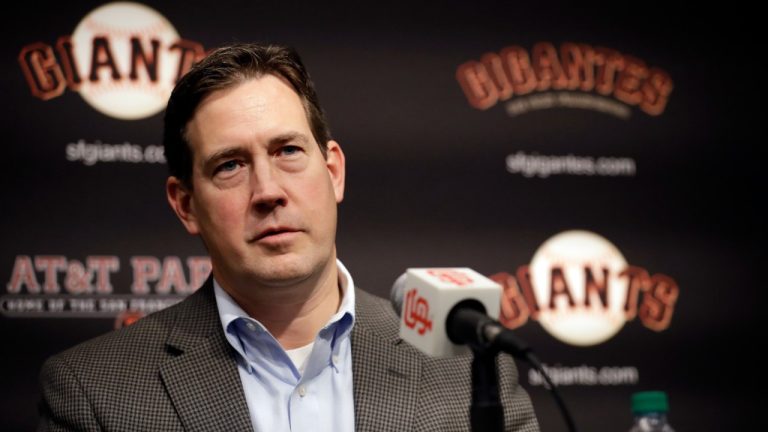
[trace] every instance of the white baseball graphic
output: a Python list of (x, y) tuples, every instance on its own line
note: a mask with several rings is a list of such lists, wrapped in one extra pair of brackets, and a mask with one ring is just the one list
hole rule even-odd
[[(174, 85), (179, 63), (179, 51), (169, 51), (170, 46), (179, 40), (179, 35), (169, 21), (155, 10), (142, 4), (130, 2), (114, 2), (98, 7), (83, 18), (74, 31), (72, 37), (74, 55), (82, 83), (79, 92), (87, 103), (105, 115), (126, 120), (142, 119), (153, 115), (164, 109)], [(130, 80), (132, 50), (131, 37), (138, 37), (146, 57), (152, 62), (152, 39), (157, 40), (160, 44), (157, 55), (157, 82), (152, 82), (144, 64), (140, 60), (137, 66), (138, 75), (136, 80)], [(105, 37), (109, 42), (109, 50), (120, 76), (119, 81), (112, 78), (112, 68), (104, 66), (98, 69), (98, 80), (94, 82), (89, 81), (92, 66), (93, 42), (95, 37)], [(100, 60), (107, 58), (102, 52)]]
[[(560, 233), (547, 240), (535, 253), (530, 266), (531, 284), (541, 309), (538, 322), (553, 336), (569, 344), (581, 346), (595, 345), (610, 339), (622, 328), (626, 320), (623, 308), (627, 293), (627, 280), (618, 276), (627, 266), (627, 262), (619, 250), (606, 239), (592, 232), (574, 230)], [(602, 269), (608, 269), (607, 294), (607, 305), (603, 306), (601, 300), (593, 294), (590, 300), (590, 306), (586, 306), (586, 275), (585, 268), (590, 268), (597, 283), (602, 284), (604, 279)], [(566, 295), (560, 295), (555, 298), (554, 308), (549, 309), (552, 267), (561, 267), (569, 291), (576, 306), (569, 306)]]

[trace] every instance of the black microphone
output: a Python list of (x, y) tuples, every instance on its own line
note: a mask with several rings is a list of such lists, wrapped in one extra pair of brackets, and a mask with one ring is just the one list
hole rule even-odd
[(504, 352), (521, 359), (527, 360), (527, 355), (531, 350), (530, 346), (524, 341), (497, 321), (489, 317), (481, 303), (475, 300), (469, 299), (460, 302), (453, 307), (449, 313), (446, 323), (448, 337), (454, 343), (489, 348)]

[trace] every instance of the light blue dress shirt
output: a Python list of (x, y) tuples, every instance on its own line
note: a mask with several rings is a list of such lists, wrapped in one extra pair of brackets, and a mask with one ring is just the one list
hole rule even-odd
[(350, 274), (338, 259), (339, 280), (343, 296), (339, 309), (317, 335), (302, 374), (277, 341), (263, 325), (249, 316), (214, 280), (214, 291), (220, 318), (226, 338), (238, 354), (238, 369), (254, 430), (258, 432), (286, 431), (299, 432), (307, 431), (354, 432), (354, 405), (352, 379), (352, 365), (350, 335), (354, 320), (354, 285)]

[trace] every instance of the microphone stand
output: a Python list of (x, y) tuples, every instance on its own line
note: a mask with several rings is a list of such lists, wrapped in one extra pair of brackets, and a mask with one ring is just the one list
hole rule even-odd
[(497, 370), (495, 361), (498, 350), (490, 347), (471, 345), (473, 354), (472, 369), (472, 401), (470, 409), (470, 420), (472, 432), (504, 432), (504, 420), (503, 409), (499, 395)]
[(472, 404), (470, 412), (472, 431), (503, 431), (503, 413), (499, 398), (498, 385), (495, 357), (499, 352), (505, 352), (532, 365), (542, 375), (560, 410), (570, 432), (576, 432), (575, 423), (556, 387), (529, 346), (515, 335), (485, 315), (485, 309), (478, 301), (470, 299), (457, 304), (449, 314), (447, 321), (447, 334), (452, 343), (469, 345), (474, 354), (472, 369), (473, 388), (472, 393)]

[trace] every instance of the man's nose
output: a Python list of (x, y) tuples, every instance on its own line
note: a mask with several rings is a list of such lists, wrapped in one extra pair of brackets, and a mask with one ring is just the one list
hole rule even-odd
[(268, 212), (279, 206), (285, 206), (287, 198), (280, 181), (279, 174), (275, 168), (267, 161), (254, 164), (254, 170), (251, 177), (252, 187), (252, 193), (251, 204), (258, 212)]

